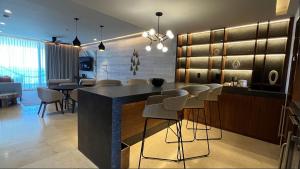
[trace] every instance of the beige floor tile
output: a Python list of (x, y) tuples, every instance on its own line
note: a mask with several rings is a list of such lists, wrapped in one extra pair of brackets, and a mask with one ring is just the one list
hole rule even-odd
[[(68, 113), (62, 114), (55, 111), (55, 106), (49, 106), (44, 119), (39, 118), (37, 115), (38, 106), (24, 106), (18, 105), (3, 109), (0, 109), (0, 168), (5, 168), (10, 167), (17, 168), (21, 167), (28, 168), (95, 168), (96, 166), (92, 163), (82, 154), (77, 149), (77, 114)], [(191, 160), (186, 162), (188, 168), (275, 168), (277, 165), (277, 161), (279, 154), (279, 146), (229, 132), (224, 131), (224, 138), (220, 141), (210, 141), (210, 155), (205, 158)], [(163, 130), (158, 133), (146, 139), (146, 143), (145, 154), (150, 155), (159, 156), (169, 158), (176, 158), (177, 144), (165, 144), (164, 139), (167, 130)], [(182, 168), (182, 162), (178, 163), (142, 159), (142, 168)], [(192, 156), (201, 153), (206, 153), (207, 147), (205, 140), (183, 145), (186, 156)], [(136, 168), (138, 164), (141, 142), (131, 146), (130, 168)], [(184, 140), (192, 138), (192, 134), (189, 130), (183, 129)], [(209, 134), (218, 136), (218, 131), (214, 128)], [(170, 134), (168, 139), (175, 140), (174, 135)], [(200, 131), (199, 136), (203, 137), (204, 131)]]

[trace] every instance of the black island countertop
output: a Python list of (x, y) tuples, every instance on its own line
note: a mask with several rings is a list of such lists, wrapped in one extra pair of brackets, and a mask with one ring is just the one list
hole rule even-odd
[(124, 98), (128, 97), (145, 95), (154, 94), (160, 94), (161, 91), (166, 90), (178, 89), (179, 88), (187, 85), (191, 85), (192, 84), (178, 83), (166, 83), (161, 87), (154, 87), (154, 86), (150, 84), (146, 85), (123, 86), (116, 86), (100, 87), (96, 87), (82, 88), (81, 90), (91, 93), (100, 95), (105, 96), (111, 98)]
[[(160, 94), (160, 92), (164, 90), (168, 90), (180, 88), (184, 86), (191, 85), (198, 85), (200, 84), (190, 83), (166, 83), (161, 87), (155, 87), (151, 84), (147, 85), (125, 86), (120, 86), (100, 87), (96, 87), (82, 88), (81, 90), (92, 93), (97, 94), (111, 98), (123, 98), (128, 96), (141, 95), (146, 95), (155, 93), (156, 94)], [(281, 92), (270, 91), (264, 90), (258, 90), (249, 88), (225, 86), (223, 86), (223, 91), (221, 92), (227, 93), (258, 96), (269, 97), (278, 97), (283, 98), (286, 96), (285, 93)]]

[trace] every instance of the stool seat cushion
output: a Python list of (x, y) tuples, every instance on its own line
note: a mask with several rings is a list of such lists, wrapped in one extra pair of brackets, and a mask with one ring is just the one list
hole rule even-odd
[(206, 100), (209, 101), (218, 101), (218, 96), (221, 95), (222, 91), (222, 88), (223, 86), (219, 84), (213, 83), (211, 84), (204, 84), (210, 88), (208, 95)]
[(204, 101), (199, 99), (197, 96), (193, 96), (189, 97), (184, 107), (185, 108), (200, 108), (198, 109), (204, 108)]

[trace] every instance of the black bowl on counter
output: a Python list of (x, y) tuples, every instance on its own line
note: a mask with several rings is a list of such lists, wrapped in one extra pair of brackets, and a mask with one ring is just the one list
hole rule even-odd
[(153, 86), (157, 87), (161, 87), (165, 81), (164, 79), (158, 78), (154, 78), (150, 79), (150, 80)]

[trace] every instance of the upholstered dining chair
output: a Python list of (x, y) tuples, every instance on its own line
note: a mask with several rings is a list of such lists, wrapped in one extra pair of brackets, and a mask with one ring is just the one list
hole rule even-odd
[(59, 104), (61, 109), (61, 112), (64, 113), (62, 105), (63, 100), (64, 96), (61, 92), (55, 90), (44, 88), (37, 88), (38, 96), (40, 98), (41, 102), (38, 112), (38, 116), (39, 115), (42, 107), (44, 105), (42, 114), (41, 118), (42, 117), (43, 119), (46, 108), (47, 105), (50, 104), (54, 103), (56, 106), (56, 111), (58, 111), (58, 107), (57, 104)]
[(101, 80), (97, 82), (96, 85), (96, 86), (100, 87), (109, 86), (122, 86), (122, 82), (119, 80)]
[(84, 86), (92, 86), (96, 85), (96, 79), (81, 79), (80, 78), (79, 85)]
[[(139, 169), (140, 167), (142, 157), (146, 159), (163, 160), (176, 162), (183, 161), (184, 169), (185, 167), (185, 161), (183, 145), (182, 139), (181, 124), (182, 126), (181, 120), (183, 117), (182, 111), (185, 105), (188, 98), (188, 92), (184, 90), (173, 90), (175, 91), (170, 91), (173, 93), (173, 97), (169, 97), (161, 95), (150, 96), (146, 102), (146, 105), (143, 112), (143, 116), (145, 119), (144, 129), (143, 133), (141, 150), (140, 155), (138, 167)], [(145, 140), (147, 127), (147, 123), (149, 119), (170, 120), (174, 121), (176, 125), (177, 131), (177, 142), (178, 146), (177, 155), (177, 159), (170, 159), (153, 157), (145, 156), (144, 153)]]
[(78, 89), (75, 89), (71, 91), (70, 96), (70, 97), (72, 101), (72, 113), (76, 112), (75, 111), (75, 106), (77, 102), (78, 104)]
[(128, 81), (128, 85), (140, 85), (149, 84), (147, 80), (143, 79), (131, 79), (129, 80)]

